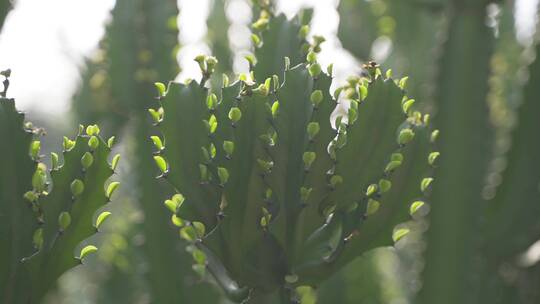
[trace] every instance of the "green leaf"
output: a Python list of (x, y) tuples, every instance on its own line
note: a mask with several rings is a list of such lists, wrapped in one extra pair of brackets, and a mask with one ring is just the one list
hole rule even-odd
[(96, 229), (100, 229), (99, 228), (103, 223), (111, 214), (111, 212), (105, 211), (101, 213), (100, 213), (96, 220), (95, 225)]
[(106, 193), (106, 197), (110, 200), (114, 192), (119, 188), (120, 184), (120, 182), (111, 182), (107, 188)]
[(410, 214), (412, 215), (416, 213), (419, 209), (425, 205), (426, 204), (422, 201), (416, 201), (412, 203), (410, 207)]
[(80, 253), (79, 259), (82, 260), (88, 256), (90, 254), (97, 252), (98, 248), (97, 247), (92, 245), (88, 245), (83, 248)]

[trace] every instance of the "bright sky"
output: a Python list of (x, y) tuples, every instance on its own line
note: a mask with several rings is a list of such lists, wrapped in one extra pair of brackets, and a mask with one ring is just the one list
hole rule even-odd
[[(9, 14), (0, 36), (0, 69), (12, 68), (12, 75), (9, 96), (17, 98), (19, 109), (59, 115), (66, 112), (71, 97), (76, 89), (80, 78), (79, 71), (83, 58), (93, 51), (104, 32), (104, 25), (109, 17), (109, 12), (114, 4), (114, 0), (89, 1), (85, 0), (16, 0), (16, 8)], [(335, 72), (338, 77), (355, 65), (353, 59), (341, 48), (335, 36), (339, 20), (336, 8), (338, 0), (280, 0), (277, 8), (290, 16), (302, 6), (315, 6), (315, 12), (312, 32), (326, 37), (328, 42), (324, 46), (320, 59), (323, 65), (328, 64), (330, 59), (335, 62)], [(208, 49), (202, 40), (205, 34), (209, 0), (179, 0), (181, 8), (180, 29), (187, 28), (183, 25), (189, 24), (189, 31), (181, 31), (180, 37), (183, 47), (179, 57), (183, 70), (179, 78), (197, 78), (199, 71), (192, 58)], [(518, 20), (518, 34), (523, 40), (532, 33), (535, 26), (535, 6), (538, 0), (518, 0), (517, 10)], [(240, 35), (246, 43), (248, 38), (246, 25), (249, 21), (250, 12), (244, 0), (232, 0), (228, 10), (235, 11), (235, 23), (231, 35)], [(239, 42), (234, 46), (241, 52), (246, 44), (235, 38)], [(245, 66), (239, 59), (234, 69), (244, 70)]]

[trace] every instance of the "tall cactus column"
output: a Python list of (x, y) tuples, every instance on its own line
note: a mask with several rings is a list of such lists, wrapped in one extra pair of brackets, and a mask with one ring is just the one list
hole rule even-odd
[(441, 59), (436, 100), (439, 111), (434, 120), (435, 126), (443, 132), (440, 141), (441, 159), (438, 174), (438, 178), (433, 190), (433, 202), (430, 216), (424, 285), (420, 295), (421, 303), (477, 303), (471, 288), (476, 281), (473, 275), (478, 264), (474, 259), (476, 255), (475, 238), (481, 214), (485, 204), (481, 196), (481, 190), (484, 182), (486, 169), (491, 156), (491, 141), (493, 130), (489, 123), (489, 116), (486, 98), (488, 87), (489, 62), (493, 49), (494, 35), (485, 22), (487, 1), (482, 0), (470, 1), (452, 1), (450, 8), (450, 19), (448, 36)]

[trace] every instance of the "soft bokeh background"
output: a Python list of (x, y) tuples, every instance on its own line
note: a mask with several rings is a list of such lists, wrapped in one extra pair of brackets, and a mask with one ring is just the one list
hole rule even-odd
[[(8, 16), (0, 37), (0, 67), (13, 69), (11, 95), (17, 96), (19, 107), (27, 111), (35, 111), (49, 115), (64, 115), (69, 109), (69, 103), (80, 81), (80, 69), (84, 63), (83, 59), (95, 52), (99, 41), (105, 32), (104, 26), (110, 19), (110, 11), (114, 5), (114, 0), (87, 1), (83, 0), (55, 0), (51, 1), (31, 0), (18, 0), (15, 8)], [(358, 67), (353, 58), (342, 47), (336, 36), (339, 20), (337, 10), (338, 0), (279, 0), (277, 9), (291, 16), (302, 7), (314, 7), (313, 33), (325, 36), (329, 40), (324, 46), (320, 60), (324, 65), (334, 61), (337, 76), (349, 74), (350, 70)], [(183, 69), (180, 78), (197, 78), (200, 72), (192, 58), (203, 52), (210, 52), (204, 41), (206, 30), (206, 18), (209, 12), (209, 0), (179, 0), (181, 11), (179, 18), (180, 37), (183, 47), (178, 57)], [(233, 25), (229, 34), (235, 50), (241, 53), (249, 44), (249, 30), (246, 25), (251, 21), (251, 11), (245, 0), (233, 0), (228, 6), (227, 15)], [(530, 43), (535, 28), (537, 0), (516, 0), (516, 24), (519, 41), (524, 44)], [(373, 57), (381, 61), (389, 51), (390, 45), (383, 40), (373, 49)], [(239, 53), (237, 62), (234, 67), (236, 71), (247, 71), (247, 65)], [(28, 83), (33, 83), (30, 90)]]

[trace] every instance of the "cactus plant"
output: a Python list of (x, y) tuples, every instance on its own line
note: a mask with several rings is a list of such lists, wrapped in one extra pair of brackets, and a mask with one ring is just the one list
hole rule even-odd
[[(107, 160), (113, 140), (106, 142), (99, 136), (99, 128), (95, 125), (88, 126), (85, 133), (82, 125), (75, 140), (64, 138), (63, 163), (57, 154), (51, 153), (50, 171), (42, 161), (43, 157), (40, 153), (40, 141), (33, 140), (34, 134), (42, 131), (23, 121), (25, 116), (16, 110), (13, 99), (2, 97), (0, 101), (0, 131), (7, 142), (0, 147), (2, 173), (1, 178), (0, 204), (2, 219), (2, 255), (0, 277), (2, 287), (0, 297), (3, 303), (37, 303), (54, 284), (60, 275), (83, 262), (87, 255), (98, 249), (94, 245), (88, 245), (80, 249), (80, 254), (74, 255), (74, 251), (80, 247), (81, 242), (98, 232), (99, 227), (110, 213), (104, 212), (96, 217), (95, 213), (109, 201), (113, 193), (119, 186), (119, 182), (112, 182), (104, 189), (105, 183), (113, 173), (119, 157), (114, 157), (110, 166)], [(49, 186), (48, 173), (51, 177)]]
[[(420, 197), (427, 187), (420, 187), (423, 173), (416, 170), (434, 161), (438, 152), (429, 153), (429, 116), (414, 110), (414, 101), (407, 97), (404, 91), (407, 79), (393, 80), (390, 73), (383, 74), (376, 63), (365, 65), (367, 77), (354, 76), (334, 93), (330, 95), (331, 69), (324, 73), (316, 59), (323, 39), (316, 37), (311, 45), (305, 42), (306, 30), (297, 19), (287, 20), (284, 16), (274, 17), (268, 7), (261, 6), (260, 18), (254, 22), (255, 55), (249, 58), (251, 75), (240, 75), (239, 80), (230, 85), (225, 78), (220, 99), (203, 86), (216, 65), (215, 58), (203, 56), (196, 58), (204, 76), (200, 82), (157, 84), (160, 107), (151, 111), (162, 137), (152, 137), (156, 148), (154, 158), (163, 178), (178, 192), (164, 203), (173, 212), (173, 221), (179, 228), (181, 237), (191, 242), (190, 249), (195, 260), (194, 269), (201, 273), (209, 271), (233, 301), (255, 303), (293, 303), (295, 299), (294, 288), (303, 285), (316, 286), (356, 257), (373, 248), (390, 245), (409, 231), (403, 227), (393, 231), (395, 225), (406, 220), (409, 213), (415, 213), (425, 202), (420, 200), (412, 204), (398, 199), (385, 202), (385, 195), (396, 196), (391, 177), (402, 166), (411, 173), (396, 186), (397, 190), (410, 181), (417, 185), (416, 196)], [(345, 115), (331, 117), (337, 101), (348, 100), (352, 104)], [(415, 150), (418, 158), (407, 157)], [(412, 172), (408, 162), (417, 165)]]

